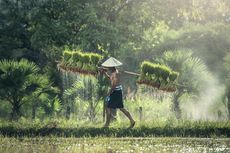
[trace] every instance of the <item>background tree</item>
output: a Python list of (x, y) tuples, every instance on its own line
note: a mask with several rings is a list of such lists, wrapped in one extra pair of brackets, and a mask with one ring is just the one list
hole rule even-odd
[(22, 108), (23, 112), (25, 112), (24, 114), (25, 116), (28, 112), (32, 112), (28, 115), (34, 120), (36, 118), (37, 114), (37, 111), (40, 107), (43, 111), (44, 109), (44, 113), (46, 116), (50, 116), (54, 115), (60, 111), (62, 107), (62, 104), (58, 95), (60, 92), (58, 88), (57, 87), (53, 87), (52, 84), (49, 79), (46, 75), (40, 75), (40, 77), (35, 79), (40, 79), (35, 81), (40, 84), (40, 87), (35, 90), (34, 92), (29, 95), (25, 97), (24, 96), (23, 102), (25, 103)]
[(228, 100), (227, 101), (228, 115), (229, 120), (230, 118), (230, 53), (227, 53), (227, 55), (224, 59), (224, 66), (226, 74), (225, 78), (226, 90), (226, 95)]
[(28, 61), (28, 60), (23, 59), (18, 62), (16, 61), (2, 60), (0, 63), (0, 95), (1, 99), (3, 99), (9, 102), (12, 106), (11, 119), (15, 120), (19, 118), (22, 114), (20, 110), (22, 105), (25, 103), (24, 98), (29, 95), (38, 90), (40, 90), (40, 92), (45, 92), (43, 91), (48, 89), (46, 88), (50, 88), (52, 87), (50, 83), (46, 81), (44, 81), (44, 76), (39, 75), (39, 68), (33, 63)]
[(160, 58), (156, 60), (159, 63), (165, 64), (169, 66), (172, 70), (179, 72), (178, 82), (177, 86), (177, 90), (173, 97), (173, 103), (172, 108), (177, 118), (181, 118), (181, 112), (179, 98), (184, 94), (199, 95), (202, 90), (206, 87), (207, 83), (207, 79), (208, 79), (210, 75), (205, 64), (198, 58), (193, 56), (191, 51), (176, 50), (178, 51), (168, 51), (163, 54)]
[[(14, 59), (18, 60), (25, 58), (37, 64), (40, 68), (42, 74), (46, 74), (52, 82), (62, 90), (62, 87), (60, 74), (56, 67), (56, 61), (60, 60), (63, 50), (67, 47), (72, 50), (79, 48), (85, 52), (96, 52), (108, 56), (115, 56), (124, 63), (123, 69), (138, 72), (141, 61), (160, 57), (167, 50), (175, 51), (179, 48), (192, 49), (193, 55), (200, 58), (212, 73), (215, 77), (219, 79), (220, 84), (226, 84), (227, 71), (223, 67), (224, 58), (229, 51), (230, 40), (228, 35), (230, 18), (230, 14), (229, 1), (225, 0), (164, 0), (146, 0), (142, 1), (138, 0), (113, 0), (109, 1), (99, 0), (95, 1), (87, 0), (44, 0), (31, 1), (17, 0), (0, 0), (0, 59)], [(124, 93), (126, 93), (128, 87), (135, 91), (137, 88), (135, 83), (136, 78), (128, 76), (124, 76)], [(54, 102), (44, 100), (50, 96), (42, 94), (37, 98), (48, 104), (43, 107), (49, 112), (49, 104)], [(10, 106), (2, 105), (2, 110)], [(39, 104), (38, 108), (41, 108)]]

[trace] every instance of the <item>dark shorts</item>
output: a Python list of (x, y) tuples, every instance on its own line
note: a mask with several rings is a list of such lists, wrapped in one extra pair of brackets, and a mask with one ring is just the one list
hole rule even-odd
[(120, 108), (124, 108), (123, 104), (123, 100), (122, 89), (118, 89), (120, 90), (115, 90), (111, 93), (109, 97), (106, 98), (106, 106), (109, 108), (114, 108), (112, 109)]

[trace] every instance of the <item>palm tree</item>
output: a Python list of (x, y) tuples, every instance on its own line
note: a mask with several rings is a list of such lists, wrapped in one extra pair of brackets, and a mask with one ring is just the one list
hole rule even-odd
[[(80, 98), (83, 103), (84, 101), (87, 107), (87, 114), (89, 118), (91, 121), (95, 121), (96, 113), (97, 113), (96, 110), (102, 98), (101, 96), (96, 96), (98, 95), (106, 93), (105, 91), (101, 91), (106, 89), (102, 89), (100, 82), (96, 78), (92, 77), (84, 77), (75, 81), (70, 88), (65, 89), (64, 94), (64, 98), (66, 102), (67, 108), (66, 118), (69, 119), (71, 111), (70, 108), (74, 106), (75, 99), (76, 97)], [(105, 85), (103, 88), (106, 88)]]
[(225, 56), (224, 61), (225, 77), (226, 93), (227, 99), (228, 99), (227, 103), (228, 113), (228, 119), (230, 119), (230, 53), (229, 53)]
[[(32, 103), (32, 119), (35, 119), (36, 115), (36, 111), (38, 107), (42, 107), (45, 110), (46, 114), (51, 114), (55, 111), (58, 111), (56, 110), (55, 109), (55, 104), (60, 105), (61, 103), (57, 96), (58, 93), (60, 92), (58, 88), (57, 87), (53, 87), (47, 75), (45, 75), (37, 74), (35, 78), (34, 76), (31, 80), (30, 79), (31, 83), (37, 84), (37, 88), (31, 93), (27, 93), (31, 95), (29, 96), (27, 96), (27, 100), (25, 100), (23, 99), (24, 104), (25, 102), (29, 102)], [(58, 107), (57, 109), (59, 109)]]
[(206, 65), (198, 58), (192, 56), (192, 52), (189, 50), (179, 50), (175, 51), (168, 51), (164, 53), (162, 57), (156, 60), (156, 62), (167, 65), (172, 69), (180, 74), (178, 78), (177, 90), (173, 98), (173, 103), (172, 108), (177, 118), (181, 118), (181, 112), (179, 103), (179, 99), (183, 94), (187, 93), (195, 95), (198, 95), (200, 91), (202, 91), (205, 86), (207, 80), (210, 75), (208, 72)]
[(42, 93), (48, 90), (51, 86), (50, 82), (48, 81), (44, 75), (38, 74), (39, 70), (38, 66), (34, 63), (24, 59), (23, 59), (19, 61), (9, 60), (1, 60), (0, 63), (0, 98), (5, 100), (9, 102), (12, 106), (11, 119), (16, 120), (23, 114), (20, 111), (21, 106), (27, 101), (23, 99), (27, 96), (30, 95), (35, 92), (40, 93)]

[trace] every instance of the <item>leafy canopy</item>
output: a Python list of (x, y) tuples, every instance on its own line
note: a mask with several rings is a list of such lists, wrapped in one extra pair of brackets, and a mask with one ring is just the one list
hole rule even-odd
[(10, 60), (4, 60), (0, 61), (0, 98), (9, 102), (12, 106), (12, 114), (11, 118), (13, 119), (17, 119), (21, 114), (20, 109), (22, 105), (26, 102), (31, 102), (34, 100), (30, 100), (26, 99), (26, 97), (32, 95), (38, 97), (43, 93), (49, 93), (49, 94), (58, 92), (58, 89), (54, 88), (50, 82), (47, 76), (39, 74), (39, 69), (37, 65), (36, 64), (25, 59), (21, 59), (20, 61)]

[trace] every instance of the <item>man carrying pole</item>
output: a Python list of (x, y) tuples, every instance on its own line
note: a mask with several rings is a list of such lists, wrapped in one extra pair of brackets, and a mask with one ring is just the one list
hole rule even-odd
[(111, 83), (111, 87), (107, 97), (106, 98), (106, 122), (104, 126), (104, 127), (108, 127), (110, 123), (111, 117), (111, 110), (114, 109), (120, 109), (120, 111), (124, 113), (126, 117), (130, 120), (130, 124), (129, 128), (133, 128), (135, 124), (135, 122), (131, 115), (124, 107), (123, 103), (122, 86), (120, 82), (120, 74), (118, 70), (117, 71), (116, 66), (119, 66), (123, 64), (111, 56), (110, 58), (103, 63), (101, 65), (104, 67), (109, 69), (110, 72), (111, 70), (111, 75), (108, 75), (107, 70), (103, 68), (99, 70), (103, 73), (109, 78)]

